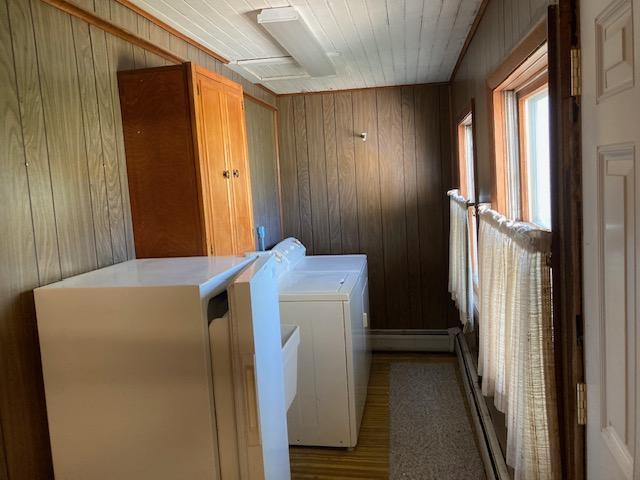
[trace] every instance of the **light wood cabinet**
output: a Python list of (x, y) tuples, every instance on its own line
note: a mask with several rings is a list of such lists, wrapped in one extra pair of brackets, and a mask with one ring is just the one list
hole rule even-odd
[(249, 167), (242, 86), (194, 64), (186, 63), (181, 65), (120, 72), (118, 76), (136, 253), (137, 258), (179, 256), (240, 254), (255, 248)]

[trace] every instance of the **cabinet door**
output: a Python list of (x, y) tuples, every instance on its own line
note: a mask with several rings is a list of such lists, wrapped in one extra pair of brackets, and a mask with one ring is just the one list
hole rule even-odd
[(194, 152), (191, 102), (186, 74), (183, 65), (118, 73), (119, 90), (129, 189), (130, 194), (136, 258), (189, 256), (207, 254), (205, 233), (202, 223), (202, 210), (199, 198), (200, 188), (197, 169), (197, 159)]
[(256, 249), (254, 239), (250, 175), (247, 149), (244, 107), (242, 95), (234, 91), (228, 93), (226, 98), (227, 102), (229, 161), (233, 177), (232, 183), (233, 209), (237, 254)]
[(226, 117), (225, 87), (218, 82), (199, 74), (196, 79), (197, 85), (196, 99), (197, 105), (197, 122), (200, 153), (200, 169), (202, 188), (202, 197), (208, 246), (208, 255), (229, 255), (237, 251), (234, 239), (233, 228), (231, 188), (231, 174), (227, 159), (228, 155), (225, 131)]

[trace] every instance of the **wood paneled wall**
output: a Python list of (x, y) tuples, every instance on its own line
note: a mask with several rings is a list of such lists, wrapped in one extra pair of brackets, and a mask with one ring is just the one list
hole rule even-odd
[(260, 224), (266, 228), (265, 247), (270, 248), (282, 239), (282, 233), (280, 213), (280, 193), (278, 157), (276, 131), (276, 112), (265, 107), (245, 97), (245, 106), (247, 129), (249, 161), (250, 161), (254, 222), (256, 229)]
[[(66, 0), (106, 20), (111, 23), (128, 31), (162, 48), (187, 61), (194, 62), (222, 75), (242, 85), (245, 92), (256, 98), (269, 104), (275, 105), (275, 95), (257, 85), (253, 84), (237, 73), (226, 67), (224, 63), (179, 37), (163, 29), (126, 6), (131, 3), (124, 0)], [(137, 57), (148, 57), (150, 52), (145, 52), (137, 47), (133, 47)], [(150, 66), (170, 64), (168, 60), (161, 58)]]
[(554, 0), (489, 0), (486, 9), (452, 82), (452, 103), (453, 118), (457, 119), (469, 108), (471, 99), (475, 99), (475, 108), (476, 146), (478, 171), (479, 201), (490, 201), (492, 181), (492, 150), (490, 132), (490, 114), (488, 107), (487, 79), (498, 67), (513, 49), (536, 25), (545, 16), (548, 5), (558, 2)]
[[(477, 172), (478, 198), (480, 202), (490, 202), (493, 180), (493, 152), (491, 126), (491, 116), (488, 105), (489, 95), (487, 84), (488, 77), (499, 67), (518, 44), (546, 15), (548, 5), (558, 3), (554, 0), (488, 0), (485, 12), (452, 81), (452, 107), (454, 119), (459, 119), (470, 106), (474, 98), (474, 112), (475, 152), (477, 156)], [(491, 417), (501, 443), (505, 442), (506, 428), (503, 414), (491, 407)], [(466, 334), (467, 341), (472, 351), (474, 360), (478, 359), (478, 328)]]
[[(504, 61), (518, 44), (545, 16), (549, 4), (558, 3), (554, 0), (488, 0), (485, 12), (452, 80), (451, 86), (452, 96), (452, 110), (454, 122), (459, 119), (468, 111), (473, 98), (474, 110), (475, 152), (477, 156), (478, 196), (480, 202), (490, 202), (493, 180), (493, 172), (492, 168), (493, 156), (491, 125), (491, 116), (488, 107), (489, 93), (486, 80)], [(477, 359), (477, 329), (467, 334), (467, 339)]]
[[(134, 251), (116, 75), (118, 70), (164, 65), (166, 60), (37, 0), (0, 0), (0, 203), (0, 361), (0, 463), (0, 479), (50, 480), (52, 472), (32, 289), (68, 276), (132, 258)], [(238, 76), (212, 57), (165, 31), (113, 0), (76, 0), (81, 6), (169, 50), (237, 80)], [(274, 95), (241, 81), (251, 94), (268, 103), (275, 103)]]
[[(396, 87), (278, 97), (280, 162), (284, 234), (299, 238), (307, 247), (309, 254), (363, 253), (368, 254), (372, 327), (379, 329), (417, 329), (446, 328), (455, 324), (457, 320), (448, 317), (447, 271), (448, 245), (448, 207), (446, 192), (451, 182), (449, 86), (419, 86)], [(363, 142), (358, 135), (367, 132), (367, 140)]]

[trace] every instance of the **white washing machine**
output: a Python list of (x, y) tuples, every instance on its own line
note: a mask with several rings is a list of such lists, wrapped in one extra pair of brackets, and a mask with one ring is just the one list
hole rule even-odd
[(298, 240), (290, 238), (275, 246), (272, 252), (277, 261), (281, 323), (299, 326), (300, 335), (297, 394), (288, 412), (288, 433), (290, 445), (353, 447), (357, 444), (359, 430), (366, 400), (371, 358), (368, 331), (369, 302), (368, 295), (367, 263), (365, 255), (306, 256), (306, 249)]

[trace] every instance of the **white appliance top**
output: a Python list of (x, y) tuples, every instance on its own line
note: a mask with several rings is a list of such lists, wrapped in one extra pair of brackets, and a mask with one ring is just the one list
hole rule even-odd
[(365, 268), (367, 263), (367, 259), (366, 255), (325, 255), (307, 256), (305, 247), (300, 241), (292, 237), (290, 237), (278, 243), (271, 251), (271, 254), (276, 257), (277, 267), (276, 265), (277, 275), (279, 278), (287, 273), (296, 271), (313, 272), (362, 272)]
[(367, 261), (366, 255), (319, 255), (315, 256), (306, 256), (298, 261), (293, 267), (293, 271), (320, 272), (325, 271), (335, 271), (360, 272), (365, 268)]
[(351, 272), (304, 272), (294, 271), (283, 277), (279, 284), (279, 293), (280, 301), (344, 301), (349, 300), (352, 291), (358, 280), (358, 274)]
[(140, 259), (128, 261), (68, 278), (41, 288), (45, 289), (62, 288), (97, 288), (130, 287), (178, 286), (197, 286), (203, 291), (209, 291), (226, 282), (255, 259), (253, 258), (230, 256), (220, 256), (218, 257), (197, 257)]

